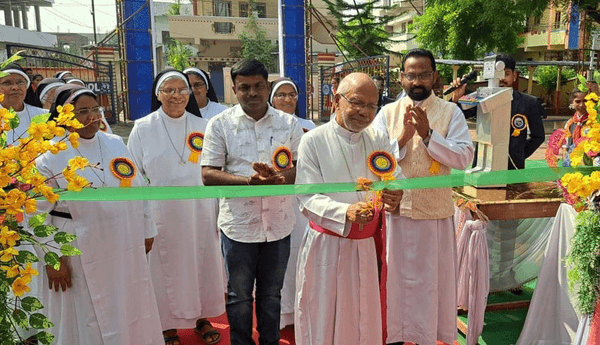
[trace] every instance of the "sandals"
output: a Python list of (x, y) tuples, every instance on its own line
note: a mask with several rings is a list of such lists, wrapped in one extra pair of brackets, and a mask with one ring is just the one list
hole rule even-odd
[(174, 330), (166, 330), (168, 331), (163, 331), (163, 335), (165, 344), (168, 345), (179, 345), (180, 343), (180, 339), (177, 334), (170, 336), (167, 336), (167, 332), (172, 331)]
[[(204, 342), (209, 345), (215, 344), (219, 342), (221, 340), (221, 336), (219, 332), (215, 329), (213, 328), (211, 324), (208, 320), (204, 319), (197, 321), (197, 325), (194, 329), (194, 332), (201, 337)], [(207, 331), (203, 333), (202, 329), (207, 326), (214, 329), (208, 331)], [(212, 336), (216, 335), (217, 336), (214, 340), (210, 341), (207, 340)]]

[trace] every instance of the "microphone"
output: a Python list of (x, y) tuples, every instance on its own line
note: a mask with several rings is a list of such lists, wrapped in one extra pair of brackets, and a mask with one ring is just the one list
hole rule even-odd
[[(474, 79), (477, 75), (477, 73), (476, 71), (472, 71), (472, 72), (465, 76), (460, 82), (459, 87), (465, 84), (469, 81)], [(458, 87), (450, 87), (450, 88), (445, 91), (444, 91), (443, 95), (447, 95), (453, 92)]]

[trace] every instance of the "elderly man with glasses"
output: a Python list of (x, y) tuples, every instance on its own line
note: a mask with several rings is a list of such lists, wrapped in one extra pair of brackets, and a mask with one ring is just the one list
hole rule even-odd
[[(453, 219), (454, 207), (451, 188), (405, 190), (398, 214), (388, 214), (387, 223), (388, 228), (387, 335), (386, 344), (416, 343), (420, 345), (435, 345), (437, 339), (452, 345), (456, 337), (456, 289), (455, 236)], [(466, 169), (473, 159), (473, 146), (465, 119), (461, 111), (455, 104), (436, 97), (432, 91), (438, 76), (432, 52), (421, 49), (413, 49), (404, 56), (401, 77), (402, 85), (408, 96), (383, 107), (374, 123), (375, 127), (388, 135), (391, 140), (398, 145), (398, 160), (403, 173), (408, 178), (450, 174), (451, 169)]]
[[(378, 199), (363, 191), (344, 193), (326, 193), (298, 195), (299, 210), (310, 220), (299, 252), (296, 285), (295, 328), (296, 344), (301, 345), (331, 344), (338, 345), (382, 344), (382, 314), (378, 268), (378, 258), (382, 258), (382, 223), (384, 211), (396, 212), (403, 192), (385, 190)], [(297, 184), (357, 182), (359, 178), (367, 178), (373, 181), (379, 181), (385, 177), (402, 178), (393, 155), (393, 148), (386, 136), (369, 127), (377, 112), (378, 90), (369, 75), (362, 73), (351, 73), (343, 79), (334, 98), (336, 112), (330, 122), (306, 133), (300, 144), (298, 163)]]

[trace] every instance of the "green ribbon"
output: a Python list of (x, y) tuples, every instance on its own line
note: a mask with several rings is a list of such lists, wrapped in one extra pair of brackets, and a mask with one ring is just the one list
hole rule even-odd
[[(112, 188), (86, 188), (79, 192), (67, 192), (61, 193), (60, 201), (115, 201), (138, 200), (170, 200), (220, 198), (241, 198), (306, 194), (352, 192), (356, 190), (358, 183), (324, 183), (322, 184), (282, 185), (248, 186), (244, 185), (236, 186), (183, 186)], [(480, 187), (504, 185), (509, 184), (558, 180), (566, 173), (579, 172), (585, 175), (600, 169), (600, 167), (594, 167), (572, 168), (568, 167), (558, 168), (532, 168), (520, 170), (500, 171), (467, 174), (463, 172), (459, 172), (448, 175), (406, 179), (392, 181), (374, 182), (371, 188), (375, 190), (389, 189), (394, 190), (423, 189), (458, 187), (468, 185)]]

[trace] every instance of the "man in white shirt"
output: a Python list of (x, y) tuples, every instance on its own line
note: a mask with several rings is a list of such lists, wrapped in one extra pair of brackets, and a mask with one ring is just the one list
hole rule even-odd
[[(283, 197), (229, 198), (220, 199), (218, 225), (222, 232), (221, 241), (228, 281), (227, 292), (228, 297), (226, 308), (229, 322), (232, 345), (253, 345), (252, 334), (253, 289), (256, 284), (257, 327), (260, 345), (279, 345), (279, 329), (281, 290), (289, 256), (290, 244), (290, 234), (294, 226), (295, 216), (292, 210), (292, 195)], [(270, 90), (267, 70), (263, 64), (255, 60), (242, 60), (234, 65), (231, 70), (233, 89), (240, 104), (226, 110), (210, 120), (205, 135), (202, 156), (202, 176), (205, 185), (261, 185), (294, 184), (296, 171), (294, 165), (297, 155), (297, 151), (303, 129), (295, 117), (270, 107), (267, 102)]]

